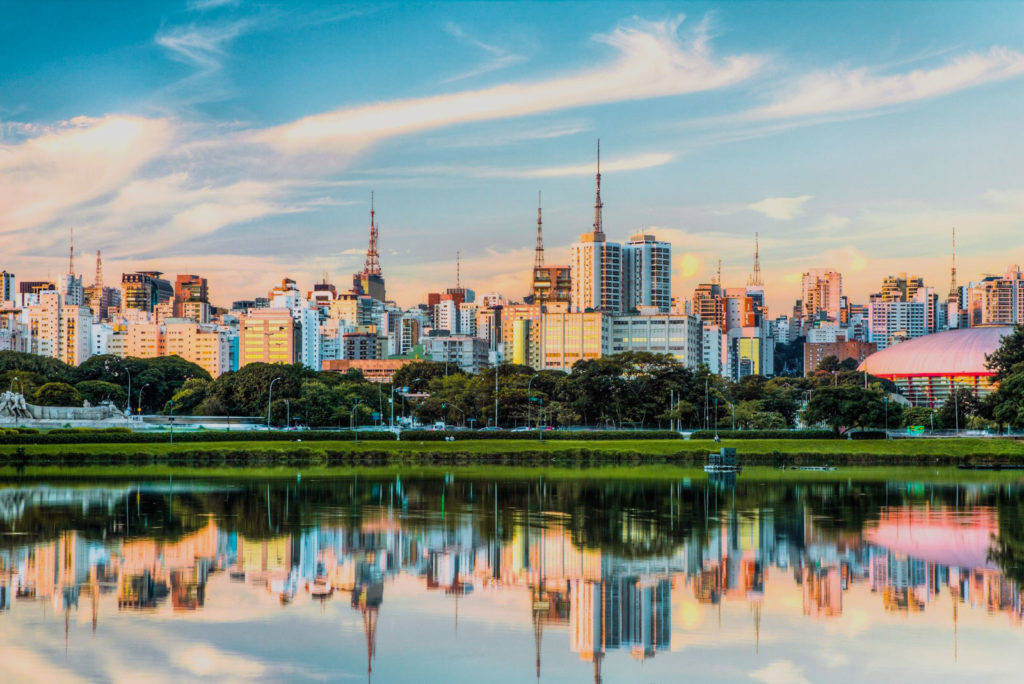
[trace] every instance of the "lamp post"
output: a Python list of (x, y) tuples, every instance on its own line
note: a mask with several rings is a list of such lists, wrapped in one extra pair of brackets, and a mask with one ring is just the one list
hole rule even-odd
[(350, 430), (353, 430), (355, 443), (359, 444), (358, 443), (358, 430), (355, 424), (355, 414), (358, 406), (359, 400), (357, 396), (354, 401), (352, 410), (350, 414)]
[(268, 431), (270, 428), (271, 409), (272, 397), (272, 391), (274, 383), (275, 383), (282, 378), (279, 376), (271, 380), (269, 387), (268, 397), (268, 401), (267, 418), (266, 422)]
[(529, 424), (531, 412), (530, 408), (530, 404), (533, 400), (530, 396), (531, 386), (533, 381), (539, 374), (535, 373), (530, 379), (528, 383), (527, 393), (528, 399), (528, 406), (527, 425)]
[[(126, 366), (123, 369), (128, 379), (127, 392), (127, 406), (126, 406), (129, 416), (131, 413), (130, 401), (131, 393), (131, 375)], [(106, 371), (110, 372), (109, 365), (109, 361), (106, 361), (104, 365)], [(114, 371), (110, 374), (115, 377), (119, 376), (120, 371)]]
[(536, 401), (539, 405), (539, 413), (538, 424), (537, 428), (538, 436), (539, 441), (543, 441), (543, 433), (541, 424), (543, 412), (543, 398), (544, 397), (540, 396), (535, 398), (531, 397), (529, 399), (530, 402)]
[(498, 380), (500, 365), (495, 365), (495, 388), (494, 392), (495, 400), (494, 427), (498, 429)]
[(290, 416), (290, 400), (286, 398), (286, 427), (289, 428), (291, 427)]
[(140, 389), (138, 393), (137, 412), (141, 415), (142, 411), (141, 400), (144, 389), (152, 383), (145, 383)]
[(173, 399), (170, 399), (168, 403), (170, 414), (169, 418), (170, 434), (170, 443), (173, 444), (173, 429), (174, 419), (173, 412), (174, 404)]
[(714, 397), (714, 419), (715, 441), (717, 442), (719, 441), (718, 430), (718, 416), (717, 412), (718, 406), (718, 397)]

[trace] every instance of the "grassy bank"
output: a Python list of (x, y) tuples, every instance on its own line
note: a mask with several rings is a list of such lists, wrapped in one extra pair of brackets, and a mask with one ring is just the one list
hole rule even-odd
[[(720, 445), (708, 440), (565, 440), (546, 442), (519, 440), (469, 440), (449, 442), (386, 441), (360, 442), (343, 441), (289, 442), (246, 441), (175, 444), (165, 443), (127, 444), (102, 444), (0, 445), (0, 464), (13, 465), (17, 459), (21, 466), (54, 463), (70, 466), (78, 462), (155, 463), (166, 461), (185, 461), (208, 465), (242, 463), (265, 465), (290, 462), (305, 462), (320, 466), (332, 463), (471, 463), (526, 464), (604, 460), (633, 464), (647, 463), (702, 464), (707, 453), (721, 446), (735, 447), (743, 463), (773, 465), (791, 464), (926, 465), (953, 465), (966, 462), (1024, 463), (1024, 442), (1001, 438), (954, 438), (907, 440), (724, 440)], [(18, 456), (18, 449), (24, 449), (24, 456)]]
[[(440, 478), (453, 475), (461, 480), (500, 481), (524, 480), (573, 481), (623, 481), (678, 482), (686, 480), (698, 484), (709, 479), (701, 467), (659, 464), (624, 468), (616, 466), (495, 466), (491, 465), (439, 466), (293, 466), (234, 467), (222, 466), (196, 467), (162, 463), (130, 467), (97, 465), (70, 466), (30, 466), (16, 470), (11, 467), (0, 467), (0, 486), (21, 484), (27, 481), (78, 480), (89, 482), (98, 480), (163, 483), (169, 480), (303, 480), (364, 478), (370, 480)], [(901, 482), (931, 484), (1024, 484), (1024, 471), (989, 471), (961, 470), (950, 466), (934, 467), (908, 466), (891, 467), (863, 466), (840, 467), (833, 471), (807, 471), (756, 466), (743, 468), (739, 482), (791, 483), (864, 482)]]

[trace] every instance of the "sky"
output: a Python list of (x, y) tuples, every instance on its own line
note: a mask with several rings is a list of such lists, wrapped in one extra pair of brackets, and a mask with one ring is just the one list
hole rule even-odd
[(346, 288), (367, 250), (370, 192), (374, 191), (388, 296), (407, 306), (425, 300), (425, 293), (456, 285), (456, 251), (460, 252), (462, 286), (517, 298), (527, 294), (536, 232), (537, 192), (542, 192), (547, 263), (567, 263), (569, 245), (593, 223), (595, 142), (601, 140), (604, 227), (609, 240), (624, 241), (641, 230), (673, 243), (673, 294), (686, 297), (721, 265), (724, 285), (744, 285), (751, 269), (756, 232), (769, 307), (784, 314), (799, 294), (799, 274), (811, 268), (837, 268), (853, 301), (865, 301), (887, 274), (908, 271), (947, 291), (954, 226), (960, 284), (1024, 260), (1024, 134), (1024, 3), (971, 3), (437, 3), (347, 4), (190, 0), (144, 3), (0, 2), (0, 266), (23, 280), (54, 278), (67, 270), (69, 237), (73, 229), (77, 271), (93, 282), (95, 250), (103, 250), (105, 284), (115, 285), (122, 271), (155, 270), (206, 275), (215, 305), (262, 295), (287, 276), (305, 290), (324, 277)]

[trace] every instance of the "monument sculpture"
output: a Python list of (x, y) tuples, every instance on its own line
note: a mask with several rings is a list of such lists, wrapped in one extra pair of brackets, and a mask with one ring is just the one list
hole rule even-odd
[(5, 391), (0, 396), (0, 423), (30, 423), (36, 421), (63, 421), (67, 422), (80, 421), (96, 422), (100, 421), (123, 420), (125, 416), (111, 401), (104, 401), (95, 407), (86, 402), (80, 407), (40, 406), (28, 403), (23, 394), (11, 391)]

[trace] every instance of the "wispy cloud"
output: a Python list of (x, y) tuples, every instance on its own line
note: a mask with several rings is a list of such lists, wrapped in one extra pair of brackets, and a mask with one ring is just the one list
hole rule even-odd
[(210, 25), (200, 25), (176, 26), (160, 32), (155, 37), (156, 43), (169, 51), (171, 57), (179, 61), (193, 65), (205, 71), (220, 69), (225, 56), (224, 47), (252, 26), (252, 21), (248, 19), (239, 19), (233, 21)]
[(501, 130), (491, 131), (477, 135), (465, 135), (437, 136), (437, 144), (452, 148), (471, 148), (498, 147), (536, 140), (547, 140), (579, 134), (592, 129), (590, 125), (581, 121), (567, 121), (549, 124), (533, 125), (512, 125), (504, 126)]
[(1004, 47), (994, 47), (984, 53), (969, 53), (955, 58), (933, 69), (918, 69), (902, 73), (885, 75), (868, 68), (817, 71), (799, 78), (779, 93), (771, 104), (753, 110), (745, 116), (754, 119), (771, 119), (828, 115), (849, 112), (863, 112), (941, 96), (987, 83), (1018, 77), (1024, 74), (1024, 54)]
[(803, 213), (803, 205), (813, 197), (809, 195), (793, 197), (775, 197), (767, 198), (756, 203), (750, 204), (746, 207), (753, 211), (761, 213), (771, 218), (778, 220), (788, 220)]
[(442, 83), (450, 83), (478, 76), (500, 70), (525, 61), (525, 55), (513, 53), (499, 46), (484, 42), (468, 34), (460, 25), (450, 22), (445, 27), (446, 32), (461, 42), (473, 46), (488, 55), (488, 59), (476, 67), (452, 77), (445, 79)]
[(705, 32), (701, 30), (685, 45), (677, 33), (683, 18), (658, 23), (642, 22), (620, 27), (609, 34), (594, 36), (596, 40), (613, 48), (618, 54), (613, 61), (582, 71), (539, 81), (504, 84), (484, 89), (349, 107), (300, 119), (294, 122), (264, 130), (252, 136), (252, 140), (288, 154), (317, 153), (323, 154), (356, 153), (384, 138), (460, 124), (517, 117), (599, 104), (686, 94), (725, 87), (748, 78), (758, 71), (763, 61), (759, 56), (736, 55), (719, 58), (712, 56)]
[[(602, 162), (602, 171), (626, 171), (650, 168), (660, 166), (671, 162), (677, 157), (671, 153), (648, 153), (625, 157), (617, 158)], [(531, 178), (542, 178), (561, 177), (593, 174), (595, 170), (594, 162), (580, 164), (531, 169), (512, 174), (518, 177)]]

